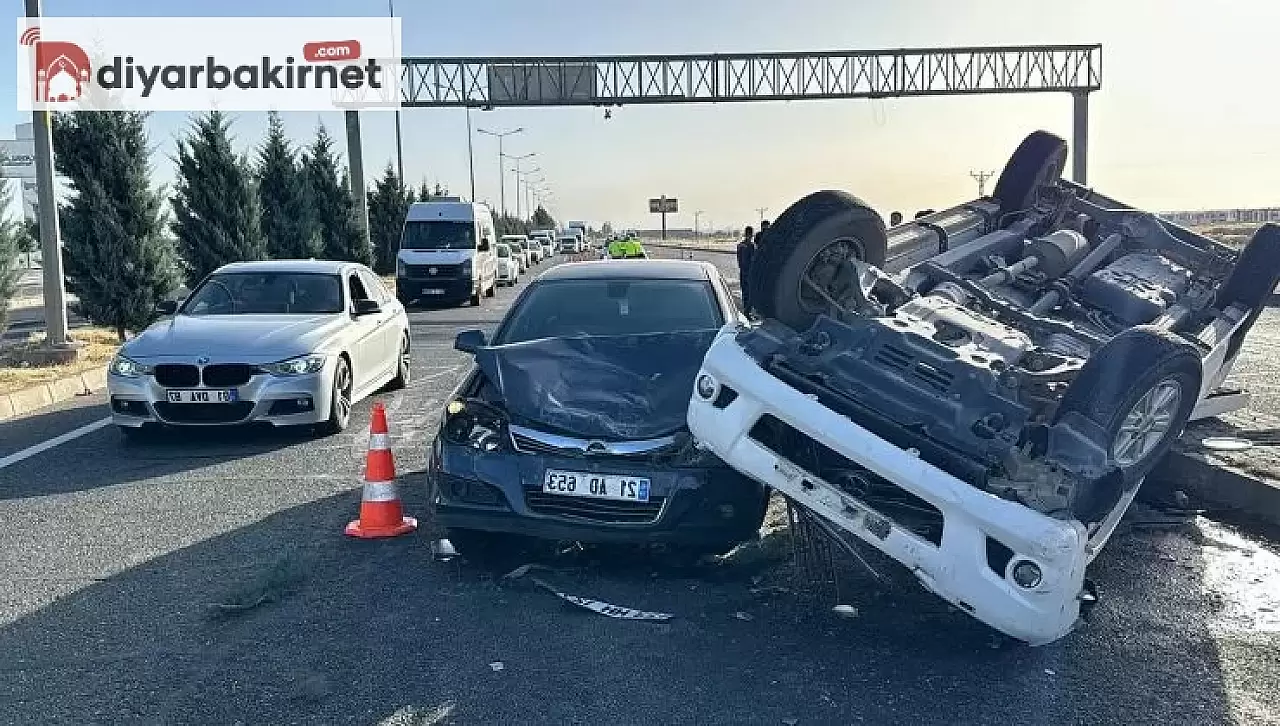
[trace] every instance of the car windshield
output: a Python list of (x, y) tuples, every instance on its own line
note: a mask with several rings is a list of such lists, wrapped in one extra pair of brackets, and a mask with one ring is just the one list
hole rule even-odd
[(433, 250), (454, 249), (475, 249), (474, 225), (470, 222), (448, 221), (411, 221), (406, 223), (401, 242), (401, 249)]
[(713, 329), (721, 326), (722, 318), (709, 282), (694, 280), (643, 279), (589, 279), (585, 280), (557, 280), (536, 282), (514, 311), (495, 342), (500, 345), (544, 338), (583, 335), (633, 335)]
[(186, 315), (284, 314), (326, 314), (342, 312), (341, 280), (337, 275), (317, 273), (273, 272), (216, 273), (206, 280), (186, 301), (181, 312)]

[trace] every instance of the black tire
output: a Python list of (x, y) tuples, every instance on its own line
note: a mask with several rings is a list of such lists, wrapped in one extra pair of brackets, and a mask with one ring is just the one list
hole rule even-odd
[(1247, 334), (1269, 302), (1271, 297), (1280, 281), (1280, 225), (1269, 222), (1257, 230), (1243, 250), (1227, 279), (1217, 293), (1216, 305), (1220, 310), (1235, 304), (1249, 311), (1243, 324), (1229, 344), (1227, 358), (1228, 362), (1237, 355)]
[[(1201, 359), (1197, 348), (1174, 334), (1147, 326), (1139, 326), (1125, 331), (1110, 340), (1088, 360), (1063, 397), (1055, 416), (1055, 423), (1074, 411), (1095, 423), (1105, 432), (1109, 460), (1118, 474), (1105, 477), (1080, 490), (1071, 513), (1084, 523), (1098, 522), (1110, 512), (1124, 493), (1139, 485), (1182, 434), (1197, 401), (1201, 379)], [(1157, 389), (1175, 385), (1179, 398), (1170, 404), (1170, 413), (1162, 436), (1146, 449), (1126, 454), (1120, 438), (1125, 421), (1147, 397), (1164, 395)], [(1121, 459), (1138, 454), (1138, 458), (1128, 461)]]
[(411, 370), (410, 347), (409, 337), (407, 333), (402, 337), (398, 356), (397, 369), (397, 375), (387, 384), (387, 390), (401, 390), (407, 387), (411, 379)]
[(351, 399), (354, 389), (354, 380), (349, 363), (345, 357), (339, 357), (334, 375), (330, 406), (329, 418), (319, 426), (320, 432), (325, 435), (337, 435), (346, 429), (350, 421), (352, 403)]
[(744, 287), (748, 286), (753, 309), (763, 317), (775, 319), (797, 330), (806, 330), (823, 311), (810, 289), (802, 281), (815, 257), (841, 239), (846, 247), (853, 246), (859, 258), (874, 265), (883, 266), (887, 251), (887, 239), (883, 220), (875, 210), (854, 196), (842, 191), (817, 191), (799, 200), (782, 213), (761, 237), (752, 262), (748, 280), (742, 281)]
[(477, 291), (473, 292), (469, 299), (470, 305), (478, 307), (481, 305), (481, 293), (477, 288)]
[(1000, 204), (1002, 215), (1030, 208), (1034, 205), (1037, 188), (1047, 183), (1055, 182), (1061, 178), (1066, 165), (1068, 148), (1065, 140), (1047, 131), (1034, 131), (1024, 139), (1010, 157), (997, 181), (992, 197)]
[(486, 297), (493, 298), (496, 294), (497, 283), (496, 278), (487, 289), (485, 293)]

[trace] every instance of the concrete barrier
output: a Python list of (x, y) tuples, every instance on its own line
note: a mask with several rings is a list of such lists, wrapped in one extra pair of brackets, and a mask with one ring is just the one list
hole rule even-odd
[(16, 392), (0, 394), (0, 421), (15, 419), (31, 414), (50, 405), (82, 395), (88, 395), (106, 388), (106, 371), (104, 367), (93, 369), (36, 385)]

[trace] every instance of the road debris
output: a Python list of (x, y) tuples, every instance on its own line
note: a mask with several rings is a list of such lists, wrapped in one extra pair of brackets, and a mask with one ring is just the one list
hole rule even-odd
[(445, 538), (435, 540), (431, 544), (431, 550), (433, 558), (437, 561), (447, 563), (459, 555), (449, 539)]
[(567, 602), (587, 610), (616, 619), (655, 621), (666, 621), (673, 618), (674, 614), (638, 610), (564, 592), (542, 579), (528, 575), (533, 569), (552, 570), (545, 566), (529, 563), (516, 568), (500, 578), (509, 581), (527, 577), (529, 581)]
[(748, 613), (741, 611), (737, 611), (739, 612), (735, 612), (734, 616), (737, 620), (749, 622), (754, 620), (754, 616)]
[(504, 663), (500, 661), (490, 662), (489, 666), (493, 672), (503, 671), (505, 667)]
[(859, 611), (857, 607), (845, 604), (840, 604), (832, 607), (832, 612), (843, 617), (851, 619), (859, 617)]
[(1245, 451), (1254, 447), (1254, 442), (1247, 439), (1235, 437), (1210, 437), (1202, 440), (1201, 445), (1206, 449), (1211, 451), (1228, 452), (1234, 452)]

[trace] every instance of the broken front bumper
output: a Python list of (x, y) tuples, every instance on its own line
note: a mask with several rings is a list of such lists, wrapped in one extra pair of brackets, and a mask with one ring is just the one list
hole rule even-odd
[[(980, 490), (880, 438), (769, 374), (739, 346), (728, 330), (717, 339), (706, 355), (688, 414), (689, 427), (697, 439), (734, 468), (779, 491), (905, 565), (931, 591), (999, 631), (1034, 645), (1049, 643), (1067, 634), (1078, 623), (1088, 555), (1088, 534), (1079, 522), (1058, 520)], [(943, 515), (940, 544), (934, 544), (763, 445), (750, 434), (759, 420), (769, 414), (878, 476), (929, 503)], [(990, 539), (1002, 544), (1013, 556), (992, 561)], [(1018, 566), (1022, 585), (1015, 582), (1014, 571)]]

